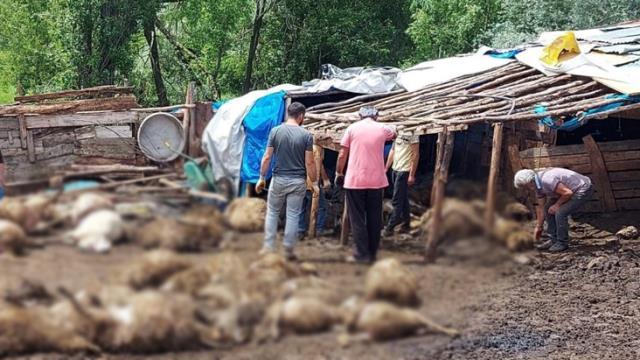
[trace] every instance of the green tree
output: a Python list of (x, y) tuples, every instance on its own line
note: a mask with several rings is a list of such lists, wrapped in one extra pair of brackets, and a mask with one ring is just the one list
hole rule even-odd
[(416, 46), (416, 51), (412, 59), (417, 62), (429, 59), (440, 58), (474, 50), (484, 39), (481, 35), (485, 33), (497, 20), (500, 8), (500, 0), (414, 0), (411, 7), (413, 20), (407, 31)]

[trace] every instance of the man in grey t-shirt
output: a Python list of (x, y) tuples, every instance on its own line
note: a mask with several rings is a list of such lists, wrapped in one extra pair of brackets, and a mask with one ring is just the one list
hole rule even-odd
[(310, 133), (300, 126), (303, 122), (306, 109), (302, 104), (296, 102), (288, 106), (287, 113), (288, 118), (285, 123), (272, 129), (269, 135), (267, 147), (261, 164), (260, 179), (256, 186), (256, 192), (261, 193), (266, 185), (265, 176), (274, 157), (273, 177), (270, 187), (267, 202), (267, 212), (265, 222), (265, 239), (261, 253), (272, 252), (276, 251), (276, 237), (279, 217), (281, 209), (286, 202), (286, 218), (284, 238), (285, 256), (290, 260), (296, 260), (294, 248), (297, 241), (298, 223), (302, 208), (302, 204), (307, 188), (307, 177), (313, 185), (313, 190), (317, 191), (317, 177), (313, 155), (313, 139)]
[(568, 217), (591, 198), (593, 192), (590, 178), (568, 169), (560, 168), (548, 168), (539, 170), (524, 169), (517, 172), (514, 178), (514, 187), (519, 188), (525, 188), (535, 191), (538, 202), (536, 208), (536, 219), (535, 238), (539, 241), (542, 231), (542, 227), (546, 219), (547, 225), (547, 230), (550, 240), (538, 246), (538, 249), (554, 252), (565, 251), (568, 247)]

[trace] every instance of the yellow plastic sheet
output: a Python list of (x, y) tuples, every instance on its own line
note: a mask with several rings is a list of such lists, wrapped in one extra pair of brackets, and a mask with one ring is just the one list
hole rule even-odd
[(579, 45), (573, 32), (568, 32), (558, 37), (549, 45), (544, 48), (540, 60), (548, 65), (556, 65), (563, 61), (574, 57), (580, 53)]

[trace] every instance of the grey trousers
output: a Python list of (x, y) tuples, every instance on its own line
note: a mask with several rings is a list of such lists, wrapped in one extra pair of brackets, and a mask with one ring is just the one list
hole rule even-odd
[(550, 238), (553, 243), (568, 244), (569, 236), (569, 232), (568, 217), (578, 209), (585, 203), (590, 200), (593, 194), (593, 190), (591, 186), (588, 190), (580, 193), (575, 193), (570, 200), (560, 206), (555, 215), (549, 215), (548, 210), (557, 200), (557, 198), (549, 198), (545, 206), (545, 210), (547, 226), (547, 232)]
[(271, 182), (268, 194), (267, 205), (267, 212), (265, 222), (265, 232), (264, 247), (272, 250), (276, 250), (276, 239), (280, 212), (286, 201), (286, 220), (284, 234), (284, 246), (287, 248), (292, 248), (296, 245), (297, 241), (298, 226), (300, 215), (302, 211), (302, 204), (306, 191), (306, 178), (294, 178), (274, 177)]

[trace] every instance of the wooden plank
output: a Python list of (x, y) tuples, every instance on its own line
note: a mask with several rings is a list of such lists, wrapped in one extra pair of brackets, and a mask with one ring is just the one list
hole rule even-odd
[(17, 117), (0, 117), (0, 133), (4, 133), (3, 132), (12, 130), (19, 131), (20, 126)]
[(527, 164), (533, 164), (533, 167), (537, 168), (544, 167), (562, 167), (568, 164), (590, 164), (590, 160), (589, 156), (585, 152), (585, 154), (548, 157), (523, 158), (523, 162)]
[[(318, 212), (320, 199), (319, 192), (313, 192), (312, 188), (312, 201), (309, 221), (308, 236), (312, 239), (316, 237), (316, 228)], [(322, 162), (322, 151), (318, 149), (314, 145), (313, 157), (314, 155), (314, 163), (316, 166), (317, 179), (321, 179), (321, 173), (318, 171), (321, 170)], [(318, 183), (316, 180), (316, 187)]]
[(518, 171), (524, 168), (523, 163), (518, 150), (518, 145), (514, 143), (512, 143), (508, 145), (508, 149), (507, 149), (512, 170), (514, 174)]
[(84, 140), (96, 138), (96, 131), (94, 126), (85, 126), (78, 128), (74, 129), (74, 132), (75, 140)]
[(23, 149), (27, 149), (27, 126), (26, 122), (25, 117), (24, 115), (20, 115), (19, 117), (18, 115), (19, 128), (21, 145)]
[(609, 173), (609, 177), (610, 181), (615, 182), (632, 181), (636, 181), (640, 180), (640, 170), (638, 171), (629, 171), (613, 172)]
[(637, 181), (629, 181), (615, 182), (617, 181), (611, 182), (612, 189), (615, 191), (618, 190), (636, 189), (640, 189), (640, 180), (635, 180)]
[(43, 147), (47, 148), (57, 146), (63, 144), (73, 144), (76, 139), (75, 132), (68, 128), (63, 128), (67, 130), (63, 132), (57, 132), (40, 137)]
[(614, 152), (602, 153), (604, 159), (607, 164), (611, 161), (616, 161), (640, 159), (640, 151), (618, 151)]
[(38, 115), (26, 117), (26, 126), (28, 129), (37, 128), (64, 127), (78, 127), (90, 125), (106, 125), (129, 124), (136, 123), (140, 121), (138, 113), (129, 111), (106, 111), (104, 112), (78, 113), (63, 115)]
[(133, 138), (97, 139), (90, 139), (77, 141), (78, 146), (74, 150), (74, 154), (84, 157), (99, 157), (109, 159), (126, 159), (135, 160), (137, 147), (136, 140)]
[(57, 103), (38, 105), (10, 105), (0, 107), (0, 115), (7, 116), (17, 116), (20, 114), (52, 114), (73, 113), (83, 111), (93, 111), (108, 110), (112, 111), (129, 109), (138, 107), (135, 96), (121, 96), (119, 97), (98, 99), (76, 100)]
[(427, 263), (435, 260), (436, 251), (440, 238), (440, 224), (442, 220), (442, 211), (444, 199), (444, 191), (448, 178), (449, 167), (453, 151), (454, 141), (453, 133), (448, 131), (445, 127), (445, 131), (439, 135), (438, 142), (438, 146), (441, 150), (440, 163), (436, 163), (436, 167), (434, 173), (434, 180), (437, 184), (436, 189), (436, 193), (433, 205), (433, 222), (429, 234), (426, 245), (424, 258)]
[(101, 86), (76, 90), (70, 90), (58, 92), (23, 96), (15, 96), (15, 101), (24, 103), (27, 102), (37, 102), (45, 100), (49, 100), (74, 97), (103, 95), (130, 94), (133, 92), (133, 87), (120, 87), (112, 85), (108, 85), (104, 86)]
[(597, 144), (591, 135), (588, 135), (582, 138), (586, 149), (589, 154), (591, 161), (591, 166), (594, 177), (594, 185), (600, 194), (604, 210), (609, 212), (617, 210), (616, 201), (611, 186), (606, 166), (602, 155)]
[(502, 122), (495, 124), (494, 129), (492, 147), (490, 170), (487, 188), (485, 216), (485, 233), (489, 234), (493, 228), (494, 224), (497, 187), (497, 181), (500, 171), (500, 161), (502, 150), (503, 128), (504, 126)]
[(34, 131), (31, 130), (27, 131), (27, 149), (29, 161), (32, 163), (34, 163), (36, 159), (35, 148), (33, 136), (33, 132)]
[(613, 192), (616, 199), (616, 201), (620, 199), (629, 198), (640, 198), (640, 188), (633, 188), (635, 189), (618, 190), (614, 190)]
[(617, 201), (618, 206), (619, 210), (640, 210), (640, 198), (634, 198), (632, 199), (621, 199)]
[(70, 155), (74, 153), (74, 149), (75, 147), (73, 143), (64, 143), (57, 145), (53, 146), (44, 148), (44, 150), (40, 153), (36, 152), (36, 159), (37, 161), (54, 158), (67, 155)]
[(100, 138), (129, 138), (133, 137), (132, 129), (130, 125), (115, 125), (113, 126), (99, 126), (95, 128), (95, 137)]
[(632, 170), (640, 170), (640, 158), (635, 160), (606, 162), (606, 166), (609, 172), (621, 171)]
[[(520, 152), (520, 156), (524, 159), (526, 158), (549, 157), (571, 155), (586, 154), (586, 150), (583, 144), (577, 145), (567, 145), (551, 147), (533, 148), (525, 150)], [(627, 151), (640, 150), (640, 140), (626, 140), (622, 141), (602, 142), (598, 143), (601, 152), (606, 156), (606, 153), (611, 152)]]

